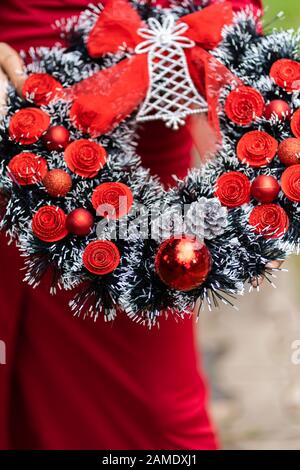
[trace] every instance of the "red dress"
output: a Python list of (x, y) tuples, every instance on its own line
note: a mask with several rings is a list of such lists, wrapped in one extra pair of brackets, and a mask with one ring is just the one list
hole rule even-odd
[[(217, 444), (214, 432), (206, 411), (206, 388), (198, 358), (193, 320), (177, 323), (172, 319), (161, 321), (160, 329), (148, 330), (131, 322), (122, 314), (112, 323), (73, 318), (67, 305), (69, 296), (63, 293), (51, 298), (45, 283), (35, 291), (22, 283), (21, 262), (14, 246), (7, 247), (5, 238), (1, 235), (0, 320), (0, 339), (5, 341), (7, 350), (7, 364), (0, 367), (0, 449), (217, 449)], [(49, 25), (56, 19), (78, 13), (90, 2), (82, 0), (8, 0), (1, 5), (0, 28), (0, 39), (19, 49), (39, 45), (52, 45), (58, 37)], [(141, 148), (144, 164), (160, 175), (164, 182), (169, 182), (169, 174), (184, 176), (190, 164), (191, 144), (184, 128), (176, 134), (169, 132), (159, 123), (145, 129), (142, 138)], [(154, 132), (160, 139), (152, 139)]]

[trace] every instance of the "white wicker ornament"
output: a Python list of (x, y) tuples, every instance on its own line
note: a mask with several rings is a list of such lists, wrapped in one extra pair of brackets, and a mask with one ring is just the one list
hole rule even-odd
[(137, 121), (163, 120), (167, 126), (177, 130), (180, 125), (184, 125), (187, 116), (193, 114), (202, 113), (207, 111), (207, 104), (205, 100), (198, 92), (191, 78), (188, 68), (184, 48), (190, 48), (195, 46), (194, 42), (184, 35), (188, 28), (188, 25), (184, 23), (176, 23), (174, 17), (170, 14), (166, 14), (161, 24), (156, 18), (150, 18), (148, 22), (148, 28), (140, 28), (138, 31), (139, 36), (146, 39), (137, 46), (135, 50), (136, 54), (148, 53), (149, 86), (145, 100), (140, 109), (137, 115)]

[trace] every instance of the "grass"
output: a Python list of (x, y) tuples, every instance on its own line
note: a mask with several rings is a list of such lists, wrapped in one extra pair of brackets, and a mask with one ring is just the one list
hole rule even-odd
[(274, 27), (278, 28), (296, 28), (300, 27), (300, 0), (262, 0), (265, 8), (265, 22), (268, 23), (271, 19), (275, 17), (278, 12), (283, 11), (285, 15), (284, 20), (278, 20), (274, 23)]

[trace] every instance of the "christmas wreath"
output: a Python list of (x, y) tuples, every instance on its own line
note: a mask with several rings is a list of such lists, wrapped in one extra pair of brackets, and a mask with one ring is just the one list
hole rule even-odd
[[(249, 9), (232, 17), (231, 7), (225, 2), (215, 5), (206, 0), (174, 3), (169, 9), (151, 7), (143, 1), (109, 0), (105, 7), (94, 7), (83, 12), (77, 20), (63, 22), (63, 32), (69, 43), (68, 47), (41, 48), (30, 51), (29, 76), (23, 88), (23, 100), (18, 96), (13, 88), (9, 89), (8, 111), (0, 127), (0, 149), (1, 227), (16, 242), (25, 260), (27, 282), (35, 288), (49, 268), (53, 271), (52, 293), (58, 288), (77, 289), (71, 304), (74, 313), (96, 317), (101, 314), (108, 320), (114, 319), (118, 310), (125, 312), (132, 319), (151, 326), (164, 314), (189, 315), (198, 300), (211, 306), (220, 300), (232, 304), (233, 295), (242, 293), (246, 281), (264, 275), (271, 283), (272, 271), (265, 266), (271, 260), (282, 259), (299, 249), (300, 156), (300, 84), (299, 35), (292, 32), (279, 31), (264, 35), (255, 14)], [(216, 156), (199, 169), (192, 169), (186, 178), (169, 191), (139, 163), (135, 142), (137, 123), (159, 118), (176, 130), (189, 116), (207, 110), (221, 142)]]

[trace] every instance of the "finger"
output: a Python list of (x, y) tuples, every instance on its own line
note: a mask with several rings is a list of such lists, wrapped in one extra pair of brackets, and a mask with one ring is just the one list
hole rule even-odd
[(278, 260), (274, 260), (272, 261), (271, 261), (266, 264), (266, 268), (271, 269), (279, 269), (283, 263), (283, 261)]
[(252, 287), (257, 288), (262, 285), (264, 280), (263, 276), (260, 276), (260, 275), (256, 277), (251, 279), (251, 283)]
[(8, 81), (6, 76), (0, 68), (0, 118), (6, 114), (6, 107), (7, 89)]
[(20, 95), (22, 94), (22, 89), (26, 76), (24, 62), (16, 51), (8, 45), (2, 43), (0, 46), (0, 66)]

